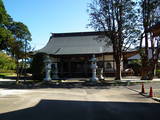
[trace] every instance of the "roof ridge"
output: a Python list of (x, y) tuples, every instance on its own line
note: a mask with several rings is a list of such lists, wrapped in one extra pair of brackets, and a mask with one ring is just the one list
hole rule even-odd
[(98, 35), (103, 35), (104, 33), (104, 31), (90, 31), (86, 32), (75, 32), (61, 33), (52, 33), (52, 37), (70, 37), (81, 36), (85, 36)]

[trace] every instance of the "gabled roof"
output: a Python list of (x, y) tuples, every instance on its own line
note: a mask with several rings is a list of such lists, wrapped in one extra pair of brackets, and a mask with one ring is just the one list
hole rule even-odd
[[(140, 54), (138, 53), (128, 58), (128, 60), (140, 60), (141, 58)], [(152, 57), (152, 49), (150, 47), (148, 50), (148, 59), (151, 59)], [(159, 56), (160, 58), (160, 55)]]
[(37, 51), (37, 53), (43, 53), (55, 55), (63, 55), (80, 54), (97, 54), (109, 52), (113, 52), (112, 47), (111, 45), (106, 46), (106, 44), (105, 40), (108, 41), (110, 39), (103, 36), (100, 37), (101, 34), (102, 36), (102, 32), (78, 32), (76, 33), (53, 33), (49, 41), (45, 47)]

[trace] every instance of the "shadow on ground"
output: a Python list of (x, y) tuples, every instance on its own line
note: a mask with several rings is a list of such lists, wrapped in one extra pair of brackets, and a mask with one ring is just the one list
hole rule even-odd
[(80, 101), (72, 101), (52, 100), (41, 100), (36, 106), (29, 108), (15, 111), (7, 113), (0, 114), (0, 120), (154, 120), (158, 118), (159, 118), (160, 108), (160, 104), (156, 103), (142, 103), (122, 102), (100, 102)]
[[(55, 82), (55, 80), (50, 81), (52, 82), (46, 82), (38, 80), (31, 80), (31, 78), (25, 78), (25, 81), (24, 78), (21, 78), (19, 81), (21, 82), (18, 84), (16, 84), (16, 77), (6, 77), (0, 80), (0, 88), (13, 89), (31, 89), (48, 88), (88, 88), (101, 89), (105, 89), (111, 86), (126, 86), (129, 84), (126, 82), (122, 82), (110, 81), (106, 81), (102, 80), (104, 81), (93, 82), (89, 81), (86, 79), (79, 79), (75, 81), (77, 82), (70, 82), (70, 80), (69, 79), (57, 80), (56, 81), (58, 82)], [(135, 85), (131, 83), (130, 83), (130, 85)]]
[(90, 88), (101, 89), (105, 89), (113, 85), (114, 84), (108, 83), (100, 83), (102, 82), (97, 83), (83, 82), (34, 82), (36, 83), (28, 81), (24, 82), (22, 81), (18, 84), (17, 85), (15, 81), (4, 81), (6, 80), (2, 81), (1, 79), (0, 84), (0, 88), (13, 89), (32, 89), (47, 88)]

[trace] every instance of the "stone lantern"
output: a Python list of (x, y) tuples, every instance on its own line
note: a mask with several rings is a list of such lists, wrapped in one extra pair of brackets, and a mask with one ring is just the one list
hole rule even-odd
[(96, 75), (96, 70), (98, 67), (96, 63), (97, 60), (96, 59), (94, 54), (93, 56), (90, 61), (91, 61), (91, 65), (92, 73), (92, 78), (90, 79), (92, 82), (96, 82), (98, 79)]
[(47, 55), (44, 60), (45, 68), (45, 76), (44, 80), (46, 81), (50, 81), (51, 79), (51, 75), (50, 77), (51, 71), (51, 65), (52, 63), (49, 56)]

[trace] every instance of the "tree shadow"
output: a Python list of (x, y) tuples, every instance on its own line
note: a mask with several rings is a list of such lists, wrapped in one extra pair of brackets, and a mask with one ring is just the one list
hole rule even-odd
[(50, 100), (41, 100), (37, 105), (29, 108), (24, 109), (6, 113), (0, 114), (0, 120), (154, 120), (159, 118), (160, 108), (160, 104), (158, 103), (145, 103), (125, 102), (104, 102), (84, 101), (80, 101)]
[(58, 82), (55, 82), (55, 80), (52, 80), (51, 82), (47, 82), (40, 80), (31, 80), (31, 78), (25, 78), (25, 80), (24, 82), (24, 78), (22, 78), (18, 81), (20, 81), (20, 84), (16, 84), (16, 77), (6, 77), (0, 80), (0, 88), (15, 89), (31, 89), (48, 88), (88, 88), (101, 89), (105, 89), (109, 87), (114, 84), (108, 82), (104, 83), (100, 81), (98, 82), (89, 82), (88, 79), (79, 79), (75, 81), (77, 82), (70, 81), (71, 78), (65, 79), (56, 80)]
[(15, 81), (4, 81), (6, 80), (2, 81), (1, 79), (0, 84), (0, 88), (13, 89), (33, 89), (48, 88), (69, 88), (67, 89), (74, 88), (85, 88), (90, 89), (88, 88), (94, 89), (92, 88), (97, 89), (105, 89), (110, 88), (111, 84), (109, 83), (96, 83), (80, 82), (45, 82), (41, 81), (43, 82), (38, 82), (36, 83), (27, 81), (25, 82), (22, 81), (18, 84), (17, 85)]
[[(128, 83), (126, 82), (107, 81), (104, 81), (92, 82), (87, 79), (79, 79), (75, 82), (70, 82), (70, 79), (72, 78), (64, 79), (56, 80), (58, 82), (55, 82), (55, 80), (53, 80), (50, 82), (45, 82), (41, 80), (42, 81), (38, 80), (31, 80), (31, 78), (25, 78), (25, 80), (24, 82), (24, 78), (22, 78), (18, 81), (20, 81), (20, 84), (16, 84), (16, 77), (6, 77), (4, 78), (2, 79), (4, 80), (0, 80), (0, 88), (13, 89), (31, 89), (48, 88), (66, 88), (70, 89), (71, 88), (85, 88), (90, 89), (88, 88), (95, 89), (106, 89), (111, 87), (112, 86), (128, 86)], [(132, 85), (131, 82), (130, 85)]]

